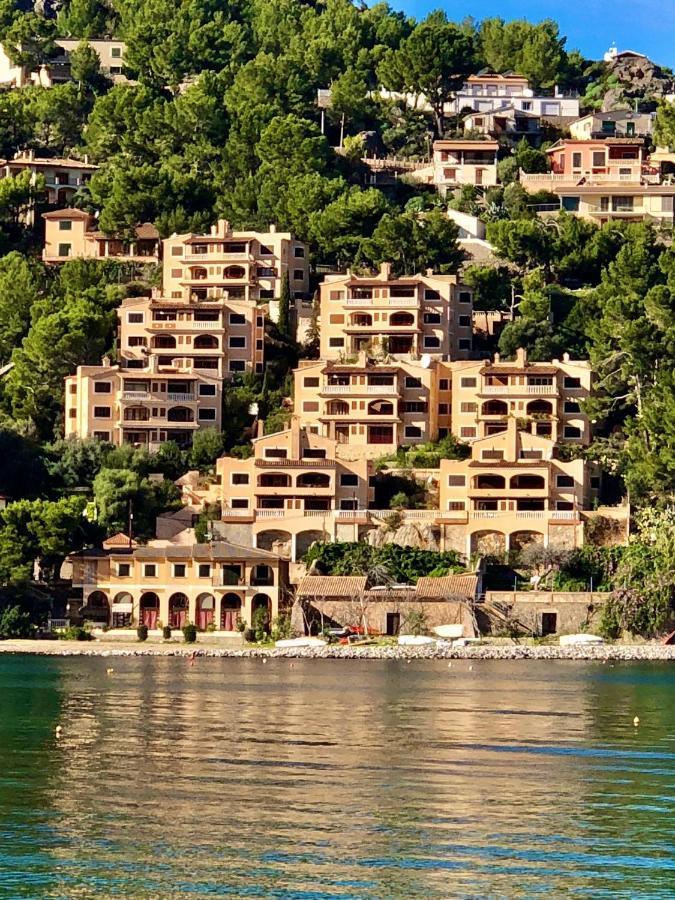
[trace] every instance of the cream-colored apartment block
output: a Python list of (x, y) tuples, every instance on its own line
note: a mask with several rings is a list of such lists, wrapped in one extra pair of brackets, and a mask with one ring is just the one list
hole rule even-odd
[(396, 357), (418, 358), (426, 354), (438, 359), (466, 358), (472, 349), (472, 294), (469, 288), (459, 283), (456, 276), (431, 274), (392, 278), (390, 265), (383, 264), (378, 274), (373, 276), (345, 275), (327, 276), (320, 287), (320, 357), (326, 360), (344, 360), (363, 351), (376, 351)]
[(280, 297), (283, 275), (288, 274), (291, 297), (298, 299), (309, 293), (309, 245), (295, 239), (290, 233), (277, 232), (273, 225), (268, 232), (233, 231), (227, 221), (219, 220), (208, 235), (186, 234), (172, 236), (163, 242), (163, 288), (165, 296), (172, 298), (191, 298), (202, 299), (224, 297), (256, 302)]
[(221, 428), (223, 379), (248, 371), (261, 371), (263, 364), (264, 309), (243, 301), (215, 300), (204, 302), (142, 297), (125, 299), (118, 310), (120, 365), (79, 366), (75, 375), (66, 378), (65, 435), (81, 438), (93, 437), (116, 444), (129, 443), (154, 449), (168, 439), (189, 447), (194, 432), (201, 428)]
[(47, 263), (61, 263), (73, 258), (112, 259), (143, 264), (158, 264), (160, 259), (160, 242), (158, 230), (149, 222), (135, 228), (135, 239), (131, 241), (114, 238), (98, 230), (96, 218), (78, 209), (63, 209), (43, 214), (45, 225), (45, 239), (42, 259)]
[(510, 419), (515, 419), (535, 435), (549, 438), (555, 442), (568, 442), (586, 446), (590, 441), (590, 425), (582, 407), (583, 401), (589, 397), (591, 389), (591, 366), (587, 360), (570, 360), (568, 353), (560, 360), (549, 362), (529, 362), (525, 349), (519, 349), (513, 361), (501, 360), (496, 353), (494, 361), (461, 361), (452, 363), (452, 432), (461, 440), (469, 442), (506, 431)]
[[(13, 63), (4, 47), (0, 44), (0, 85), (10, 88), (19, 88), (34, 85), (48, 88), (58, 84), (63, 84), (72, 80), (70, 54), (82, 43), (78, 40), (57, 38), (54, 45), (61, 50), (46, 59), (35, 70)], [(101, 67), (101, 72), (115, 83), (123, 83), (128, 80), (122, 72), (126, 45), (123, 41), (112, 39), (92, 39), (85, 42), (98, 54)]]
[(436, 188), (443, 196), (450, 190), (466, 185), (481, 187), (490, 187), (497, 184), (497, 159), (499, 144), (494, 140), (440, 140), (433, 143), (433, 180)]
[(223, 541), (191, 545), (151, 542), (145, 546), (138, 546), (123, 535), (117, 535), (103, 544), (103, 549), (84, 550), (70, 555), (73, 589), (81, 594), (83, 603), (80, 613), (85, 621), (115, 627), (130, 627), (141, 623), (153, 630), (165, 625), (177, 630), (188, 623), (195, 624), (199, 630), (237, 633), (239, 621), (250, 626), (257, 611), (262, 609), (269, 622), (276, 618), (287, 589), (287, 563), (275, 554)]
[[(25, 171), (30, 171), (33, 184), (38, 175), (44, 177), (45, 187), (44, 199), (49, 205), (68, 206), (76, 192), (85, 186), (99, 167), (89, 162), (86, 155), (83, 160), (69, 158), (36, 156), (34, 150), (18, 152), (13, 158), (0, 160), (0, 178), (15, 177)], [(33, 203), (28, 209), (22, 212), (21, 217), (29, 226), (35, 223), (35, 207)]]
[(534, 540), (569, 547), (579, 546), (583, 540), (581, 510), (588, 508), (590, 499), (588, 464), (580, 458), (566, 462), (556, 458), (556, 446), (553, 440), (520, 429), (515, 418), (509, 418), (506, 430), (474, 441), (471, 458), (463, 461), (442, 460), (440, 468), (440, 511), (438, 520), (443, 526), (446, 545), (466, 554), (500, 555)]
[(390, 452), (402, 445), (412, 445), (444, 436), (450, 429), (451, 375), (449, 363), (430, 360), (400, 360), (378, 363), (368, 358), (362, 350), (353, 362), (343, 363), (332, 361), (304, 362), (294, 373), (294, 410), (302, 425), (343, 445), (341, 453), (352, 458), (374, 458)]
[(246, 460), (224, 456), (217, 460), (217, 473), (221, 491), (222, 518), (227, 535), (250, 534), (257, 547), (276, 550), (294, 561), (301, 558), (314, 540), (358, 539), (358, 525), (363, 522), (374, 493), (370, 483), (372, 467), (363, 455), (355, 459), (343, 458), (341, 445), (300, 425), (298, 416), (294, 416), (287, 430), (268, 435), (261, 435), (253, 440), (254, 455)]

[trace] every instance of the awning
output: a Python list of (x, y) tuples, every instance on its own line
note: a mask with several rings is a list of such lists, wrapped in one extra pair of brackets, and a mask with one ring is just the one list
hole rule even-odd
[(133, 604), (130, 602), (121, 602), (117, 603), (112, 603), (112, 613), (132, 614), (133, 610)]

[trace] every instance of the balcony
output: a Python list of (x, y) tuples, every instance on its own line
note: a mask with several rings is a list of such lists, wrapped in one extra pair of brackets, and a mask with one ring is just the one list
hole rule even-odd
[(252, 521), (255, 517), (255, 510), (248, 508), (222, 508), (221, 519), (224, 521), (249, 519)]
[(335, 395), (339, 396), (344, 394), (361, 395), (369, 395), (390, 396), (399, 394), (399, 389), (396, 383), (389, 385), (372, 385), (368, 384), (364, 385), (353, 384), (345, 385), (326, 384), (319, 389), (319, 395)]
[(419, 308), (421, 301), (418, 295), (413, 297), (392, 297), (364, 298), (348, 297), (344, 302), (344, 306), (355, 307), (362, 306), (366, 307), (373, 306), (386, 306)]
[(152, 398), (152, 394), (148, 391), (130, 391), (124, 390), (121, 392), (122, 396), (122, 400), (127, 401), (134, 401), (149, 400)]
[(336, 464), (335, 459), (322, 458), (322, 459), (311, 458), (305, 459), (268, 459), (256, 458), (254, 462), (255, 467), (272, 468), (295, 468), (299, 469), (312, 468), (334, 468)]
[(170, 392), (166, 394), (168, 402), (178, 402), (180, 403), (187, 402), (189, 403), (194, 402), (198, 399), (195, 395), (183, 393)]
[(555, 396), (559, 393), (556, 383), (548, 385), (529, 384), (523, 385), (510, 384), (508, 385), (484, 385), (479, 388), (479, 395), (511, 395), (509, 396), (522, 395)]

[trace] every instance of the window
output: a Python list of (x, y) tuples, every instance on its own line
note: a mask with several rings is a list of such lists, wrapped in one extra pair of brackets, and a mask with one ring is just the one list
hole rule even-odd
[(449, 413), (449, 405), (446, 403), (442, 403), (438, 405), (438, 414), (441, 415), (448, 415)]
[(302, 459), (326, 459), (326, 450), (322, 448), (304, 448), (302, 452)]
[(67, 243), (59, 243), (58, 248), (58, 256), (63, 257), (67, 257), (71, 255), (71, 244)]
[(147, 339), (142, 336), (130, 336), (128, 339), (128, 347), (145, 347), (147, 344)]
[(122, 48), (120, 47), (112, 47), (111, 50), (111, 58), (120, 59), (122, 54)]
[(411, 376), (406, 376), (405, 381), (405, 386), (407, 389), (420, 388), (422, 387), (422, 383), (421, 379)]
[(210, 577), (211, 573), (211, 567), (209, 563), (202, 563), (198, 565), (198, 577), (202, 578), (206, 578)]
[(72, 231), (72, 220), (59, 220), (59, 231)]
[(143, 574), (145, 578), (152, 578), (156, 577), (157, 569), (156, 564), (144, 564), (143, 569)]
[(302, 269), (294, 269), (293, 272), (293, 279), (296, 281), (300, 281), (304, 279), (304, 270)]
[(472, 437), (476, 437), (476, 427), (469, 427), (463, 426), (460, 430), (460, 436), (465, 438)]
[(230, 502), (231, 508), (236, 509), (249, 509), (249, 503), (248, 499), (242, 498), (232, 498)]
[(472, 322), (471, 320), (471, 316), (465, 315), (460, 315), (458, 320), (459, 326), (464, 327), (471, 327)]
[(471, 291), (459, 291), (459, 303), (470, 303), (472, 298)]
[(580, 198), (577, 196), (564, 196), (561, 201), (563, 209), (570, 212), (579, 212)]
[(198, 419), (201, 421), (216, 421), (216, 410), (213, 408), (200, 408), (198, 411)]
[(130, 563), (118, 563), (117, 569), (119, 577), (129, 577), (131, 573), (131, 567)]
[(599, 490), (600, 486), (600, 476), (591, 476), (590, 481), (590, 486), (592, 490)]
[(329, 339), (329, 347), (333, 348), (337, 348), (344, 347), (344, 338), (338, 337), (333, 337)]
[(423, 319), (425, 324), (441, 324), (441, 314), (438, 312), (425, 312)]
[(131, 312), (127, 314), (127, 322), (130, 324), (142, 324), (144, 321), (144, 312)]
[(183, 254), (183, 248), (180, 244), (179, 246), (173, 246), (171, 249), (171, 255), (174, 256), (182, 256)]
[(199, 384), (199, 396), (216, 396), (216, 386), (212, 384)]
[(593, 168), (601, 167), (605, 166), (605, 151), (593, 151), (592, 156), (592, 164)]
[(230, 349), (246, 349), (246, 337), (242, 336), (229, 336), (229, 345)]
[(572, 476), (564, 475), (557, 475), (556, 480), (556, 486), (559, 488), (574, 488), (574, 479)]
[(329, 317), (329, 324), (344, 324), (344, 314), (331, 314)]
[(406, 401), (403, 405), (403, 409), (405, 413), (427, 413), (427, 403), (423, 401)]
[(458, 350), (470, 350), (472, 345), (471, 339), (460, 339), (458, 342)]
[(565, 425), (564, 430), (564, 437), (570, 439), (578, 439), (582, 437), (582, 432), (580, 428), (576, 426), (570, 425)]
[(249, 485), (249, 473), (232, 473), (231, 478), (231, 485)]
[(461, 511), (465, 510), (465, 501), (449, 501), (447, 505), (448, 511)]
[(462, 388), (475, 388), (477, 384), (477, 379), (474, 377), (462, 377), (460, 380), (460, 384)]
[(530, 101), (522, 101), (521, 107), (522, 106), (522, 111), (531, 111), (532, 107), (532, 102)]
[(173, 576), (177, 578), (182, 578), (186, 577), (187, 568), (185, 563), (174, 563), (173, 566)]
[(267, 289), (261, 289), (259, 292), (260, 299), (274, 299), (275, 293), (273, 290)]
[(111, 382), (94, 382), (94, 393), (101, 394), (111, 394)]
[(449, 379), (443, 378), (439, 380), (439, 390), (441, 391), (445, 391), (449, 390)]
[(477, 410), (477, 403), (473, 402), (462, 402), (460, 405), (460, 412), (465, 413), (475, 413)]
[(304, 387), (309, 388), (319, 387), (320, 381), (319, 377), (305, 377), (303, 381)]
[(504, 456), (504, 452), (500, 450), (483, 450), (481, 455), (481, 459), (485, 461), (489, 460), (496, 461), (503, 460)]
[(466, 482), (466, 476), (462, 475), (449, 475), (447, 483), (449, 487), (464, 487)]
[(581, 382), (580, 378), (565, 376), (564, 381), (564, 387), (567, 389), (577, 389), (581, 387)]
[(244, 372), (246, 368), (246, 364), (244, 360), (230, 360), (228, 370), (233, 373), (240, 372)]
[(293, 249), (293, 254), (294, 258), (305, 258), (305, 248), (300, 246), (295, 246)]
[(410, 425), (405, 427), (405, 431), (404, 433), (406, 438), (418, 438), (422, 437), (422, 428), (417, 426), (412, 426)]
[(303, 412), (319, 412), (319, 401), (303, 401)]
[(358, 486), (358, 476), (355, 474), (348, 473), (350, 474), (343, 473), (340, 477), (340, 485), (343, 487), (354, 487)]
[(94, 406), (94, 418), (111, 418), (111, 408), (108, 406)]
[(440, 338), (434, 335), (424, 335), (424, 347), (428, 349), (439, 349), (441, 344)]
[(439, 292), (436, 290), (426, 288), (424, 294), (424, 300), (440, 300), (441, 298)]
[(577, 170), (581, 169), (582, 163), (582, 152), (572, 152), (572, 169)]
[(171, 277), (174, 278), (180, 278), (182, 275), (182, 269), (180, 268), (172, 268), (171, 271)]
[(265, 451), (265, 458), (272, 459), (276, 458), (281, 459), (286, 459), (288, 454), (286, 449), (282, 448), (267, 448)]
[(244, 314), (238, 313), (229, 313), (229, 325), (246, 325), (246, 318)]
[[(110, 438), (110, 432), (106, 431), (93, 431), (93, 437), (97, 440), (109, 442)], [(71, 412), (75, 412), (73, 409)]]
[(564, 404), (564, 413), (580, 413), (580, 406), (578, 402), (573, 400), (571, 401), (567, 400)]

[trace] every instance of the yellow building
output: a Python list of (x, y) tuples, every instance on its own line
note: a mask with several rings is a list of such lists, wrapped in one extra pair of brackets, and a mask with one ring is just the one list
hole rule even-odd
[(450, 365), (439, 360), (394, 359), (389, 362), (375, 362), (362, 350), (352, 362), (320, 361), (305, 361), (294, 373), (294, 410), (301, 424), (309, 430), (336, 440), (342, 446), (341, 453), (352, 458), (374, 458), (395, 450), (398, 446), (417, 444), (444, 436), (450, 429), (451, 378)]
[(43, 214), (45, 225), (45, 239), (42, 257), (45, 263), (62, 263), (72, 258), (113, 259), (125, 262), (134, 262), (144, 264), (159, 264), (161, 244), (158, 230), (149, 222), (135, 228), (135, 239), (131, 241), (118, 239), (105, 234), (98, 229), (95, 217), (78, 209), (62, 209)]
[(201, 629), (236, 633), (239, 620), (249, 626), (257, 610), (264, 609), (269, 622), (277, 617), (287, 589), (287, 564), (275, 554), (223, 541), (190, 545), (161, 543), (136, 546), (125, 535), (116, 535), (104, 544), (103, 549), (88, 549), (71, 554), (68, 558), (72, 565), (72, 587), (82, 602), (81, 616), (86, 621), (120, 627), (144, 624), (151, 630), (166, 626), (181, 628), (189, 622)]
[(518, 428), (516, 418), (509, 418), (506, 430), (475, 440), (471, 448), (471, 457), (465, 461), (442, 460), (440, 468), (440, 508), (438, 520), (443, 527), (445, 547), (470, 555), (476, 553), (499, 556), (532, 540), (569, 547), (579, 546), (583, 541), (582, 510), (589, 509), (592, 492), (588, 464), (582, 459), (566, 461), (557, 458), (555, 441)]
[(493, 361), (460, 361), (452, 363), (452, 430), (456, 437), (468, 442), (505, 431), (510, 417), (517, 419), (534, 434), (550, 438), (555, 442), (561, 441), (585, 445), (590, 442), (590, 424), (581, 404), (590, 396), (592, 375), (589, 361), (583, 360), (571, 360), (566, 353), (562, 359), (549, 362), (529, 362), (525, 349), (518, 349), (515, 360), (501, 360), (497, 353)]
[(200, 299), (220, 298), (226, 295), (231, 299), (252, 301), (271, 300), (280, 297), (283, 275), (288, 274), (291, 297), (299, 299), (309, 292), (309, 245), (295, 239), (289, 232), (277, 232), (273, 225), (267, 232), (233, 231), (228, 221), (219, 220), (208, 235), (187, 234), (173, 235), (163, 242), (163, 288), (165, 296), (177, 299), (190, 297)]
[(286, 430), (268, 435), (260, 435), (253, 440), (253, 456), (245, 460), (224, 456), (217, 460), (217, 475), (221, 493), (222, 523), (218, 530), (229, 539), (243, 542), (249, 540), (258, 547), (277, 552), (294, 561), (301, 558), (314, 540), (359, 539), (359, 525), (366, 522), (366, 511), (374, 495), (370, 483), (372, 468), (364, 456), (357, 459), (344, 459), (341, 454), (342, 447), (334, 440), (314, 433), (300, 424), (298, 417), (294, 416)]
[(153, 450), (166, 440), (174, 440), (182, 446), (190, 446), (194, 431), (204, 427), (221, 429), (223, 379), (248, 371), (261, 372), (263, 367), (264, 309), (243, 301), (224, 299), (207, 301), (173, 300), (154, 296), (125, 299), (118, 310), (120, 364), (115, 366), (106, 361), (100, 366), (80, 366), (74, 375), (66, 378), (65, 435), (80, 438), (93, 437), (116, 444), (129, 443)]
[(500, 144), (495, 140), (459, 140), (439, 140), (434, 142), (433, 149), (434, 185), (439, 192), (444, 195), (448, 192), (464, 185), (470, 185), (480, 187), (489, 187), (497, 185), (497, 158)]
[(379, 274), (372, 276), (358, 276), (353, 274), (326, 276), (320, 288), (320, 357), (325, 360), (345, 360), (364, 350), (376, 348), (394, 357), (419, 357), (429, 355), (436, 359), (466, 358), (472, 350), (472, 294), (469, 288), (459, 283), (456, 276), (432, 274), (392, 277), (390, 264), (382, 264)]

